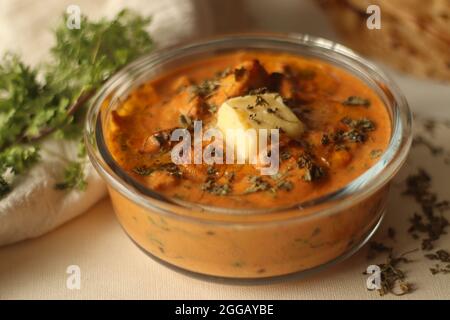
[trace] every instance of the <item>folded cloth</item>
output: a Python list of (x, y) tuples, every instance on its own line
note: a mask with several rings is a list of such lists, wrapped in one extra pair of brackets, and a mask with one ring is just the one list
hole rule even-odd
[[(70, 160), (76, 160), (77, 144), (48, 138), (42, 145), (41, 160), (25, 175), (21, 177), (13, 191), (0, 201), (0, 246), (22, 240), (39, 236), (57, 227), (87, 210), (91, 206), (106, 195), (106, 187), (86, 158), (85, 171), (88, 183), (86, 191), (70, 190), (61, 191), (54, 188), (55, 183), (61, 181), (64, 168)], [(19, 2), (12, 0), (2, 0), (0, 7), (0, 54), (8, 50), (18, 51), (28, 63), (37, 63), (45, 58), (53, 40), (49, 30), (71, 3), (71, 1), (47, 0), (44, 7), (39, 1), (23, 0)], [(142, 14), (153, 16), (149, 31), (158, 46), (164, 46), (188, 38), (205, 28), (198, 25), (196, 21), (200, 21), (196, 15), (195, 0), (140, 1), (132, 0), (125, 2), (110, 0), (91, 1), (87, 0), (78, 0), (77, 4), (83, 13), (94, 19), (104, 16), (112, 17), (126, 4), (127, 8), (135, 9)]]

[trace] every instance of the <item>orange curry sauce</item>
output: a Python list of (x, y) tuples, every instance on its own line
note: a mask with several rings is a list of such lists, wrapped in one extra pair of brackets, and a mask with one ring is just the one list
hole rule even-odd
[[(387, 109), (376, 93), (358, 78), (339, 68), (318, 60), (309, 59), (285, 53), (240, 51), (215, 56), (180, 67), (140, 86), (113, 112), (106, 134), (108, 147), (119, 165), (146, 186), (167, 196), (201, 204), (235, 208), (264, 208), (286, 206), (318, 197), (341, 188), (359, 176), (376, 162), (388, 145), (391, 133), (390, 119)], [(280, 134), (280, 172), (274, 176), (259, 176), (260, 172), (254, 165), (248, 164), (201, 164), (173, 165), (170, 157), (171, 143), (154, 138), (159, 135), (165, 140), (174, 128), (187, 127), (195, 120), (202, 120), (204, 129), (215, 125), (217, 111), (221, 104), (229, 98), (263, 92), (277, 92), (307, 128), (304, 135), (297, 141)]]

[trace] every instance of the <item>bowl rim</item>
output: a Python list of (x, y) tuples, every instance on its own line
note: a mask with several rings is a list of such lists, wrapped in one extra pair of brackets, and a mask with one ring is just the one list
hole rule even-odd
[[(218, 213), (232, 216), (247, 215), (256, 215), (293, 210), (301, 210), (333, 202), (333, 206), (302, 216), (303, 217), (319, 214), (327, 214), (340, 211), (370, 196), (387, 184), (398, 171), (405, 161), (412, 142), (412, 115), (406, 99), (394, 81), (377, 66), (341, 44), (326, 39), (298, 33), (282, 34), (240, 33), (219, 36), (182, 45), (178, 45), (168, 48), (156, 50), (133, 61), (117, 72), (100, 88), (91, 101), (87, 114), (85, 126), (85, 140), (88, 155), (94, 167), (109, 185), (134, 202), (151, 210), (183, 218), (192, 218), (198, 221), (199, 217), (177, 213), (176, 210), (187, 210), (206, 211), (210, 214)], [(245, 45), (252, 42), (267, 42), (297, 46), (314, 49), (334, 55), (354, 64), (354, 71), (359, 68), (359, 72), (365, 72), (379, 87), (379, 92), (385, 95), (385, 100), (390, 99), (392, 111), (391, 118), (392, 127), (390, 141), (388, 147), (375, 164), (349, 183), (339, 189), (316, 198), (291, 205), (280, 207), (256, 209), (228, 208), (208, 206), (167, 197), (141, 185), (134, 183), (132, 178), (124, 179), (124, 171), (119, 175), (120, 167), (112, 168), (105, 160), (103, 152), (108, 150), (99, 150), (99, 129), (101, 132), (101, 120), (99, 116), (103, 102), (108, 97), (134, 72), (151, 63), (156, 64), (169, 61), (181, 55), (208, 47), (212, 49), (223, 44), (230, 45), (229, 49), (244, 49)], [(206, 213), (203, 218), (208, 221)], [(133, 81), (128, 79), (128, 85)], [(319, 55), (314, 57), (321, 59)], [(265, 48), (269, 51), (274, 49)], [(330, 63), (327, 59), (323, 61)]]

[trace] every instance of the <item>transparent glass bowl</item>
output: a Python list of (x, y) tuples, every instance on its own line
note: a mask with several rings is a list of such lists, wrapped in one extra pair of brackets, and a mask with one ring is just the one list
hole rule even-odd
[[(375, 231), (383, 216), (390, 182), (405, 160), (411, 144), (411, 114), (405, 99), (391, 79), (372, 64), (341, 45), (326, 40), (305, 35), (244, 35), (229, 36), (155, 52), (141, 58), (127, 66), (110, 79), (98, 92), (89, 110), (86, 125), (86, 143), (89, 156), (95, 168), (107, 183), (114, 209), (120, 223), (127, 234), (139, 247), (157, 260), (191, 273), (212, 276), (213, 278), (254, 282), (258, 279), (272, 279), (293, 274), (304, 274), (347, 257), (360, 248)], [(391, 118), (392, 134), (388, 148), (376, 164), (346, 186), (334, 192), (308, 202), (300, 202), (294, 206), (267, 210), (246, 210), (205, 207), (191, 203), (181, 203), (174, 199), (167, 198), (139, 184), (117, 165), (107, 149), (104, 139), (105, 125), (111, 113), (134, 88), (166, 71), (189, 62), (223, 52), (242, 49), (263, 50), (287, 52), (319, 59), (340, 67), (360, 78), (378, 94), (387, 107)]]

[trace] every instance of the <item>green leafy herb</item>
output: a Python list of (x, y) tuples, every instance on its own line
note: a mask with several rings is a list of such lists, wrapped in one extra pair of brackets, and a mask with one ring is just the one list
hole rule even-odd
[(26, 145), (15, 145), (6, 149), (0, 153), (0, 172), (3, 173), (9, 169), (15, 174), (22, 174), (30, 167), (39, 159), (38, 148), (34, 146)]
[[(67, 16), (64, 15), (61, 24), (55, 29), (56, 45), (50, 50), (51, 62), (43, 65), (40, 69), (33, 69), (25, 65), (16, 54), (7, 53), (0, 63), (0, 175), (3, 179), (1, 197), (11, 191), (13, 186), (5, 183), (4, 175), (11, 167), (15, 175), (26, 172), (39, 157), (39, 145), (42, 139), (51, 134), (56, 138), (73, 140), (81, 138), (86, 109), (86, 103), (100, 85), (125, 64), (153, 48), (153, 43), (145, 28), (151, 20), (130, 11), (124, 10), (111, 20), (103, 19), (94, 23), (82, 16), (80, 29), (68, 29), (65, 23)], [(65, 180), (57, 185), (61, 189), (72, 188), (84, 188), (81, 174), (83, 165), (81, 158), (78, 165), (70, 163), (64, 174)], [(13, 166), (11, 159), (15, 159)]]
[(37, 147), (29, 145), (13, 145), (0, 152), (0, 197), (4, 196), (10, 192), (13, 188), (12, 183), (17, 175), (19, 175), (27, 171), (33, 164), (37, 162), (39, 158), (38, 149)]
[(343, 105), (350, 106), (360, 106), (369, 107), (371, 103), (370, 104), (370, 100), (356, 96), (349, 96), (346, 100), (342, 102)]
[[(70, 98), (74, 99), (84, 92), (95, 89), (111, 76), (114, 72), (127, 63), (153, 48), (153, 44), (149, 34), (144, 30), (151, 20), (147, 17), (142, 17), (136, 13), (123, 9), (115, 18), (110, 21), (105, 19), (95, 22), (89, 21), (84, 15), (81, 19), (81, 28), (69, 30), (63, 22), (56, 30), (56, 44), (51, 50), (52, 62), (49, 66), (49, 72), (48, 77), (52, 84), (62, 91), (68, 93)], [(64, 15), (64, 21), (68, 18)]]
[(87, 188), (87, 184), (85, 180), (84, 170), (84, 166), (80, 162), (72, 161), (66, 168), (64, 172), (64, 178), (62, 182), (55, 184), (55, 188), (59, 190), (71, 189), (75, 189), (83, 191)]

